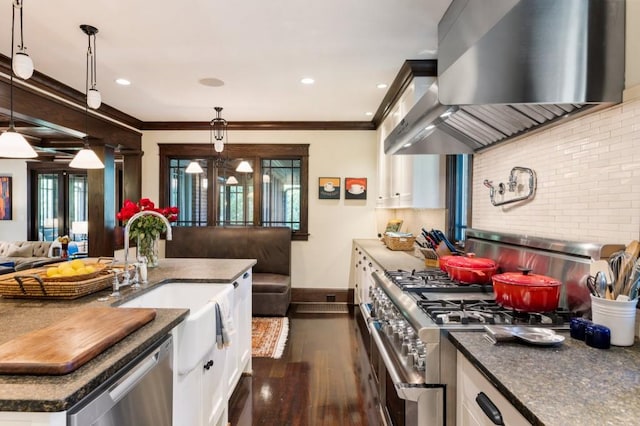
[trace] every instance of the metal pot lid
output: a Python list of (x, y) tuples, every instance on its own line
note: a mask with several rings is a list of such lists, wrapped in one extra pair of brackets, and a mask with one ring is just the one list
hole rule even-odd
[(475, 257), (474, 253), (470, 253), (465, 256), (454, 256), (453, 258), (447, 259), (446, 264), (449, 266), (460, 267), (474, 269), (479, 269), (496, 268), (497, 266), (496, 262), (491, 259)]
[(507, 284), (521, 285), (526, 286), (548, 286), (553, 287), (561, 285), (561, 282), (553, 278), (547, 276), (535, 274), (531, 274), (529, 270), (522, 270), (522, 272), (510, 272), (494, 275), (492, 278), (497, 281)]

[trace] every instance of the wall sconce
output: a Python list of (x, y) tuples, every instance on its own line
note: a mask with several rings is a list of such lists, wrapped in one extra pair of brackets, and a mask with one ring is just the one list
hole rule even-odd
[(227, 128), (228, 124), (226, 120), (220, 117), (220, 114), (223, 109), (222, 107), (214, 107), (216, 113), (216, 117), (210, 121), (210, 139), (212, 134), (215, 139), (214, 148), (216, 152), (221, 153), (224, 149), (225, 139), (227, 139)]
[[(33, 158), (37, 157), (37, 153), (22, 135), (15, 130), (13, 114), (13, 81), (14, 73), (19, 76), (28, 74), (23, 69), (19, 69), (20, 74), (16, 73), (16, 68), (20, 68), (15, 63), (19, 54), (14, 55), (14, 48), (15, 42), (14, 38), (15, 16), (15, 9), (20, 7), (21, 18), (22, 20), (22, 3), (16, 0), (12, 6), (12, 24), (11, 47), (11, 53), (12, 69), (10, 73), (10, 119), (8, 129), (0, 135), (0, 157), (11, 158)], [(24, 53), (27, 58), (29, 56)], [(21, 48), (23, 47), (21, 42)]]
[[(88, 169), (101, 169), (105, 166), (95, 153), (90, 147), (89, 141), (88, 120), (88, 106), (97, 109), (100, 105), (100, 95), (95, 86), (95, 56), (92, 52), (91, 45), (91, 36), (93, 36), (95, 47), (95, 35), (99, 30), (92, 26), (84, 24), (80, 26), (81, 30), (88, 36), (89, 44), (87, 55), (86, 76), (85, 85), (86, 93), (85, 116), (85, 130), (84, 145), (82, 149), (78, 152), (69, 165), (71, 168)], [(91, 78), (92, 90), (88, 87)], [(91, 68), (91, 77), (90, 74), (90, 66)], [(94, 89), (94, 93), (90, 92)], [(97, 91), (97, 98), (95, 93)]]
[(236, 170), (237, 172), (246, 173), (252, 173), (253, 171), (252, 167), (251, 166), (248, 161), (244, 160), (243, 159), (237, 167), (236, 166)]

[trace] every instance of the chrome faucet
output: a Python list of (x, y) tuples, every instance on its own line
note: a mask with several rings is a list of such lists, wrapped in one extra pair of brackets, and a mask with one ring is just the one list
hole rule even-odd
[[(130, 218), (125, 227), (124, 232), (124, 272), (128, 271), (129, 261), (128, 263), (129, 241), (129, 236), (131, 225), (139, 218), (146, 215), (153, 215), (158, 217), (163, 220), (166, 226), (166, 240), (172, 240), (172, 230), (171, 225), (168, 219), (163, 215), (155, 211), (151, 210), (144, 210), (137, 213)], [(125, 277), (123, 285), (129, 284), (129, 274), (125, 273)], [(136, 277), (137, 275), (137, 268), (136, 270)]]

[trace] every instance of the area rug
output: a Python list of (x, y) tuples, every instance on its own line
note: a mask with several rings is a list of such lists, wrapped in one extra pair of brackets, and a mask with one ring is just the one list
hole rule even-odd
[(281, 357), (284, 350), (288, 336), (289, 326), (289, 322), (287, 317), (252, 317), (252, 357), (268, 357), (277, 359)]

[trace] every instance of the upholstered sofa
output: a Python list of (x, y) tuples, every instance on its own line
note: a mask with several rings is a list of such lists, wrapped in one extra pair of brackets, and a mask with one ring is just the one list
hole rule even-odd
[(4, 241), (0, 241), (0, 264), (13, 264), (13, 268), (17, 271), (23, 270), (42, 265), (50, 262), (54, 260), (50, 256), (52, 242), (42, 241), (16, 241), (10, 242)]
[(172, 232), (172, 240), (166, 242), (166, 257), (177, 258), (200, 258), (256, 259), (257, 263), (253, 267), (252, 312), (254, 316), (285, 316), (291, 300), (291, 230), (287, 227), (173, 227)]

